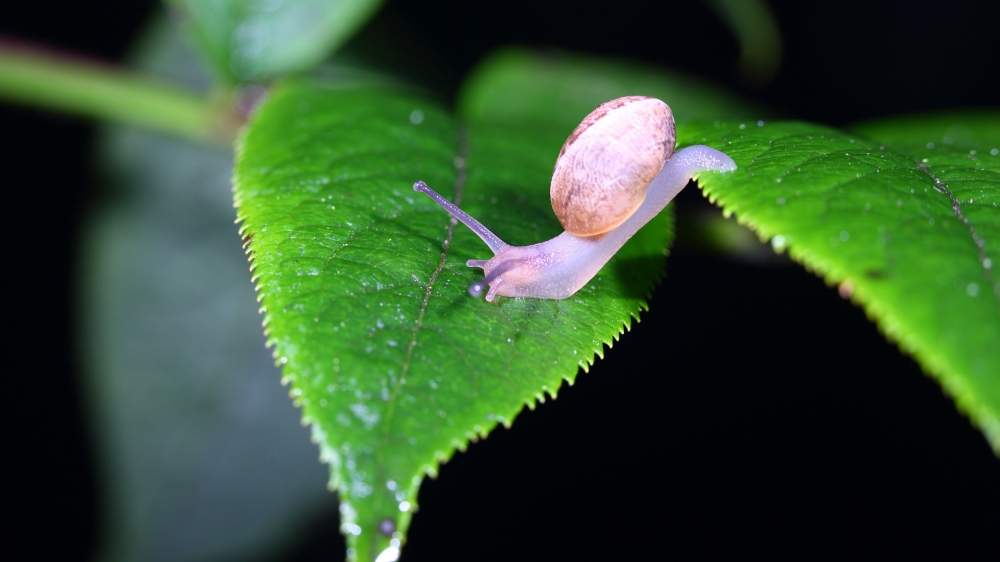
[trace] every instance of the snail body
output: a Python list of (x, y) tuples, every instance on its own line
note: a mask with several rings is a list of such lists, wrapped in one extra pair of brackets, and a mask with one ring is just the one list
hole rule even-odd
[(737, 169), (733, 160), (720, 151), (702, 145), (690, 146), (674, 153), (674, 122), (669, 108), (662, 100), (633, 96), (604, 103), (587, 116), (566, 141), (555, 166), (550, 194), (555, 212), (566, 231), (547, 242), (526, 246), (512, 246), (505, 243), (475, 219), (435, 192), (423, 182), (417, 182), (413, 188), (426, 194), (480, 237), (495, 254), (490, 260), (469, 260), (466, 265), (484, 269), (485, 279), (470, 286), (470, 294), (477, 296), (489, 285), (486, 300), (493, 301), (496, 296), (566, 299), (584, 286), (639, 229), (657, 215), (689, 181), (694, 174), (707, 171), (728, 172)]

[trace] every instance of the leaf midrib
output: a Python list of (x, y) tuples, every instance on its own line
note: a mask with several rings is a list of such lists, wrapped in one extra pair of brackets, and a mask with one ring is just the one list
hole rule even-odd
[[(412, 329), (412, 333), (400, 371), (400, 376), (394, 385), (388, 401), (382, 429), (381, 441), (382, 445), (379, 449), (376, 462), (377, 481), (384, 479), (385, 471), (384, 452), (387, 448), (394, 415), (395, 403), (399, 393), (406, 383), (406, 379), (420, 331), (423, 327), (423, 322), (432, 294), (434, 283), (445, 266), (456, 226), (459, 220), (450, 216), (447, 234), (442, 244), (442, 250), (438, 265), (428, 280), (425, 286), (425, 295)], [(464, 186), (467, 176), (465, 163), (467, 159), (468, 147), (468, 135), (466, 131), (460, 131), (459, 144), (454, 162), (457, 171), (455, 183), (455, 194), (453, 202), (456, 206), (461, 204)]]
[(991, 268), (987, 268), (985, 264), (988, 257), (985, 251), (985, 241), (976, 231), (974, 227), (961, 210), (961, 201), (956, 198), (945, 182), (932, 173), (927, 166), (918, 160), (913, 160), (919, 169), (934, 181), (934, 190), (949, 197), (952, 206), (952, 210), (957, 219), (963, 223), (972, 238), (973, 243), (977, 251), (977, 259), (986, 279), (993, 291), (994, 295), (995, 309), (1000, 319), (1000, 286), (993, 274)]

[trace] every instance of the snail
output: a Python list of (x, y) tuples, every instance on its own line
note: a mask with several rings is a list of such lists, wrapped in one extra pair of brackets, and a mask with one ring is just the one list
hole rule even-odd
[(490, 260), (468, 260), (466, 266), (484, 269), (485, 278), (469, 287), (470, 294), (477, 298), (488, 285), (486, 300), (492, 302), (495, 296), (566, 299), (583, 287), (638, 230), (662, 210), (696, 173), (708, 171), (729, 172), (737, 169), (734, 161), (722, 152), (702, 145), (689, 146), (674, 153), (675, 135), (674, 121), (670, 107), (659, 99), (641, 96), (629, 96), (605, 102), (592, 111), (568, 137), (556, 161), (550, 192), (553, 209), (565, 231), (551, 240), (528, 246), (513, 246), (505, 243), (475, 219), (419, 180), (413, 189), (425, 193), (482, 239), (495, 255)]

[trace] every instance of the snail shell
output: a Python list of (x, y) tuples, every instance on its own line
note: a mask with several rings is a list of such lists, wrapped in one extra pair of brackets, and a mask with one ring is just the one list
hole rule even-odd
[(673, 153), (676, 137), (673, 117), (669, 106), (660, 100), (643, 96), (629, 96), (605, 102), (585, 117), (565, 142), (556, 162), (550, 189), (550, 197), (553, 210), (567, 233), (583, 237), (600, 235), (614, 229), (625, 221), (643, 202), (650, 182), (661, 170)]

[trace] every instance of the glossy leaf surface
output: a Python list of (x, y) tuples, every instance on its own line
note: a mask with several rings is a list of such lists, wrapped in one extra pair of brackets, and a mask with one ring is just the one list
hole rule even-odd
[[(421, 479), (468, 442), (486, 434), (498, 423), (509, 424), (524, 405), (532, 406), (590, 364), (637, 317), (654, 282), (662, 275), (665, 250), (673, 227), (669, 211), (643, 228), (583, 290), (565, 301), (500, 298), (496, 305), (469, 297), (466, 288), (482, 274), (464, 263), (491, 255), (479, 239), (410, 187), (419, 179), (456, 201), (508, 243), (524, 245), (548, 239), (561, 231), (549, 205), (548, 188), (554, 161), (568, 133), (597, 104), (622, 95), (646, 94), (670, 100), (684, 90), (680, 83), (687, 79), (694, 93), (671, 103), (678, 118), (718, 114), (734, 116), (751, 112), (732, 98), (694, 80), (660, 75), (648, 67), (627, 65), (599, 81), (590, 80), (618, 68), (614, 62), (515, 49), (498, 53), (477, 70), (460, 95), (460, 121), (420, 96), (381, 89), (334, 89), (307, 83), (290, 84), (276, 93), (252, 122), (238, 152), (235, 197), (254, 266), (270, 342), (331, 470), (331, 484), (341, 491), (344, 529), (359, 559), (368, 559), (403, 540)], [(591, 85), (570, 90), (555, 75)]]
[(282, 90), (261, 112), (240, 148), (236, 196), (254, 264), (270, 342), (327, 462), (344, 505), (344, 528), (361, 560), (390, 547), (393, 532), (405, 532), (421, 478), (468, 441), (487, 434), (498, 423), (509, 423), (521, 408), (555, 391), (617, 336), (645, 304), (643, 299), (661, 272), (670, 224), (666, 214), (635, 238), (621, 257), (574, 298), (564, 301), (501, 299), (497, 305), (469, 297), (466, 289), (481, 274), (465, 266), (465, 260), (489, 256), (489, 250), (469, 231), (454, 228), (442, 210), (410, 187), (419, 178), (455, 198), (511, 243), (531, 243), (555, 234), (557, 225), (548, 208), (547, 181), (563, 131), (548, 135), (506, 131), (481, 132), (473, 125), (465, 138), (454, 119), (419, 97), (375, 91), (338, 91), (299, 84)]
[(935, 376), (960, 407), (984, 432), (996, 451), (1000, 451), (1000, 287), (996, 273), (1000, 252), (1000, 116), (995, 111), (976, 114), (955, 114), (871, 123), (858, 127), (876, 140), (806, 123), (725, 122), (679, 129), (680, 143), (706, 143), (727, 152), (741, 167), (733, 176), (704, 178), (705, 194), (780, 250), (787, 249), (791, 256), (838, 286), (841, 294), (861, 304), (882, 330)]

